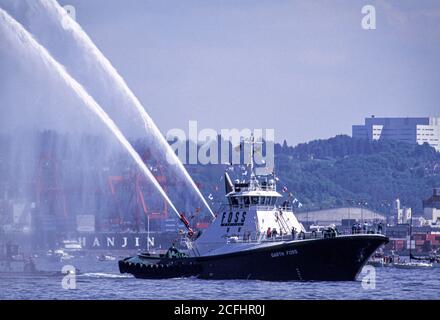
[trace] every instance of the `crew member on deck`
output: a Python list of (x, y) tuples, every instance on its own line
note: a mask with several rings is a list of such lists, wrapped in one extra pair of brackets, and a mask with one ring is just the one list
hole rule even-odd
[(295, 227), (293, 227), (291, 233), (293, 241), (294, 240), (296, 239), (296, 231)]
[(270, 226), (267, 231), (267, 235), (266, 233), (267, 238), (271, 238), (272, 234)]
[(382, 234), (382, 228), (383, 230), (382, 222), (380, 222), (377, 228), (377, 230), (378, 234)]
[(368, 228), (368, 224), (365, 220), (364, 222), (363, 227), (363, 232), (366, 233), (367, 233)]

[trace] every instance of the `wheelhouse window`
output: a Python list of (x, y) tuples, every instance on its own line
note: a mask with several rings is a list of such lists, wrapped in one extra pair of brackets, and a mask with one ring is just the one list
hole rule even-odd
[(260, 205), (265, 205), (265, 197), (260, 197)]
[(271, 204), (271, 197), (266, 197), (266, 203), (264, 204), (269, 205)]
[(251, 196), (251, 201), (252, 205), (258, 205), (259, 201), (259, 197), (255, 196), (253, 196), (252, 198)]
[(231, 200), (231, 204), (235, 206), (238, 206), (239, 202), (237, 197), (231, 197), (230, 200)]
[(250, 202), (250, 197), (243, 197), (245, 206), (249, 206)]

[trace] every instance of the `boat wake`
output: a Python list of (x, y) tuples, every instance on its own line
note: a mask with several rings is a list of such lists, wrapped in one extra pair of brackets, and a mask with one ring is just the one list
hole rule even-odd
[(85, 274), (78, 275), (78, 277), (82, 277), (97, 278), (131, 278), (134, 276), (126, 274), (122, 275), (121, 274), (103, 273), (83, 273)]

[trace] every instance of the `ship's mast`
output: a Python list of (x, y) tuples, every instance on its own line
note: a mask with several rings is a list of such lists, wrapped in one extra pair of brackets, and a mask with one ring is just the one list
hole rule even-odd
[(409, 248), (410, 260), (411, 263), (412, 259), (412, 215), (411, 213), (410, 224), (410, 229), (409, 227), (410, 232), (409, 239)]
[(254, 171), (254, 148), (255, 140), (253, 135), (252, 134), (250, 139), (251, 151), (251, 157), (250, 161), (251, 177), (255, 176)]
[[(250, 176), (250, 186), (253, 190), (254, 189), (258, 188), (259, 184), (259, 180), (257, 179), (257, 175), (255, 171), (254, 159), (255, 155), (255, 144), (258, 144), (263, 145), (263, 141), (257, 141), (255, 140), (255, 136), (251, 133), (251, 137), (247, 139), (244, 139), (243, 142), (244, 143), (250, 144), (250, 163), (247, 164), (250, 166), (251, 173)], [(261, 174), (258, 176), (265, 176), (265, 179), (267, 183), (267, 175), (269, 174), (263, 175), (265, 174)]]
[(255, 189), (257, 187), (258, 183), (257, 178), (256, 180), (256, 175), (254, 171), (254, 158), (255, 150), (254, 145), (256, 142), (255, 143), (255, 138), (253, 134), (250, 135), (252, 136), (248, 139), (244, 139), (242, 143), (246, 143), (250, 144), (250, 162), (249, 164), (251, 173), (250, 174), (250, 185), (251, 189)]

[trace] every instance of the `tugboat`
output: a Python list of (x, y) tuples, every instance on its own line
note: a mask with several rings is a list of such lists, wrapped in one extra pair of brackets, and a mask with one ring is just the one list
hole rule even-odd
[(275, 175), (256, 175), (253, 162), (254, 138), (250, 141), (251, 147), (250, 179), (246, 182), (232, 182), (229, 175), (225, 172), (225, 184), (227, 204), (221, 207), (216, 217), (208, 228), (202, 233), (193, 231), (184, 215), (180, 213), (180, 219), (188, 230), (186, 241), (188, 249), (185, 253), (179, 251), (173, 246), (164, 254), (155, 255), (147, 253), (119, 260), (120, 273), (129, 273), (138, 278), (155, 279), (181, 277), (195, 277), (203, 279), (253, 279), (273, 281), (299, 280), (304, 281), (312, 280), (321, 281), (347, 281), (356, 280), (357, 275), (373, 253), (382, 245), (388, 242), (388, 238), (380, 234), (361, 234), (341, 235), (335, 230), (325, 230), (321, 233), (307, 231), (297, 219), (289, 202), (285, 201), (280, 207), (277, 202), (283, 196), (277, 192)]

